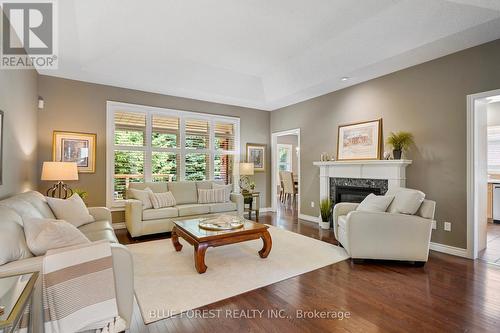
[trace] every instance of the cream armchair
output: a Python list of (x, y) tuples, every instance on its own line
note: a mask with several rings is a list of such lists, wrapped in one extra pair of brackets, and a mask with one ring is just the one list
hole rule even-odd
[(355, 203), (339, 203), (335, 205), (333, 212), (333, 223), (335, 236), (351, 257), (355, 263), (360, 262), (364, 259), (373, 259), (413, 261), (416, 266), (423, 266), (428, 259), (430, 240), (435, 209), (435, 202), (430, 200), (424, 200), (415, 215), (397, 214), (385, 212), (375, 212), (355, 211), (359, 204)]

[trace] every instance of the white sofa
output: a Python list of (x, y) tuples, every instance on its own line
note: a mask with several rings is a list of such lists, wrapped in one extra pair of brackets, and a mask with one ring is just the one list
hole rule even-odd
[(172, 230), (174, 221), (178, 220), (182, 220), (204, 216), (212, 216), (220, 214), (230, 214), (243, 216), (244, 203), (242, 194), (231, 193), (230, 202), (206, 204), (198, 204), (198, 189), (211, 189), (213, 183), (220, 184), (224, 182), (214, 181), (181, 181), (177, 182), (155, 182), (129, 183), (129, 189), (137, 189), (142, 190), (149, 187), (154, 193), (172, 192), (177, 206), (157, 209), (143, 209), (142, 201), (135, 199), (133, 195), (132, 191), (127, 190), (127, 198), (125, 206), (125, 221), (127, 229), (132, 237), (136, 237), (144, 235), (168, 232)]
[[(335, 205), (333, 212), (333, 223), (335, 236), (351, 257), (355, 263), (360, 262), (364, 259), (372, 259), (412, 261), (418, 266), (423, 266), (428, 259), (430, 240), (435, 209), (435, 202), (430, 200), (424, 200), (415, 215), (398, 214), (385, 212), (375, 212), (355, 211), (359, 204), (355, 203), (339, 203)], [(386, 195), (394, 195), (398, 189), (386, 192)]]
[[(41, 271), (43, 256), (33, 256), (26, 244), (23, 229), (23, 219), (30, 217), (43, 218), (55, 218), (43, 195), (38, 192), (30, 191), (0, 201), (0, 232), (7, 232), (15, 238), (22, 254), (21, 259), (0, 265), (0, 276), (5, 276), (36, 271)], [(125, 246), (119, 244), (113, 230), (111, 223), (111, 213), (107, 208), (101, 207), (88, 208), (90, 213), (96, 221), (82, 226), (78, 229), (91, 241), (106, 240), (111, 242), (117, 301), (119, 315), (130, 324), (132, 316), (133, 304), (133, 263), (131, 254)], [(43, 327), (41, 287), (41, 277), (39, 277), (34, 291), (33, 306), (33, 324), (34, 332), (43, 332)]]

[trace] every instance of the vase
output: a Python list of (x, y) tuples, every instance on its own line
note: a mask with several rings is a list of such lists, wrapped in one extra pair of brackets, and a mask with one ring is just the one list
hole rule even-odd
[(320, 227), (323, 229), (328, 230), (326, 229), (330, 229), (330, 221), (321, 221), (320, 223)]
[(402, 151), (400, 150), (393, 150), (393, 155), (394, 159), (398, 160), (401, 159), (402, 153)]

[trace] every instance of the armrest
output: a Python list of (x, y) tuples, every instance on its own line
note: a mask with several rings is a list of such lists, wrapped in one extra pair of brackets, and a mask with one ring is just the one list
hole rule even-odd
[(359, 204), (357, 203), (342, 202), (337, 204), (336, 204), (333, 209), (333, 221), (334, 233), (337, 240), (338, 240), (337, 232), (338, 230), (338, 217), (344, 215), (346, 215), (352, 211), (355, 211)]
[(244, 196), (238, 193), (231, 193), (230, 198), (231, 201), (235, 203), (236, 203), (239, 217), (240, 216), (243, 216), (244, 210)]
[(88, 207), (89, 214), (93, 216), (96, 221), (100, 221), (104, 220), (108, 221), (112, 224), (112, 218), (111, 211), (106, 207), (90, 207), (89, 209)]
[(134, 295), (134, 286), (133, 263), (132, 255), (126, 247), (120, 244), (111, 244), (111, 248), (113, 260), (113, 265), (115, 280), (116, 297), (117, 301), (118, 312), (121, 318), (123, 318), (127, 323), (127, 328), (129, 328), (132, 318)]
[(142, 201), (133, 199), (127, 199), (125, 205), (125, 223), (128, 230), (132, 237), (136, 237), (142, 235), (142, 218), (143, 206)]
[(407, 260), (407, 258), (413, 258), (413, 260), (426, 261), (428, 255), (430, 240), (432, 229), (432, 220), (423, 218), (415, 215), (395, 214), (383, 212), (367, 212), (353, 211), (347, 215), (346, 232), (350, 249), (348, 250), (353, 258), (357, 257), (402, 260)]

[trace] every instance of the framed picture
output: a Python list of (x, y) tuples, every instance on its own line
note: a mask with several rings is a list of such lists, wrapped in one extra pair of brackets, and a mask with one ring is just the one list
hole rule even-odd
[(78, 167), (78, 171), (82, 173), (95, 173), (96, 134), (72, 132), (53, 131), (53, 161), (72, 162), (76, 162)]
[(337, 160), (366, 160), (381, 159), (382, 118), (377, 120), (368, 121), (338, 126), (337, 155)]
[(3, 131), (4, 133), (3, 127), (4, 119), (4, 115), (3, 111), (0, 110), (0, 185), (4, 184), (3, 183)]
[(247, 163), (253, 163), (254, 165), (254, 171), (257, 172), (263, 172), (265, 171), (266, 157), (266, 145), (260, 144), (255, 144), (247, 143), (246, 147), (247, 153)]

